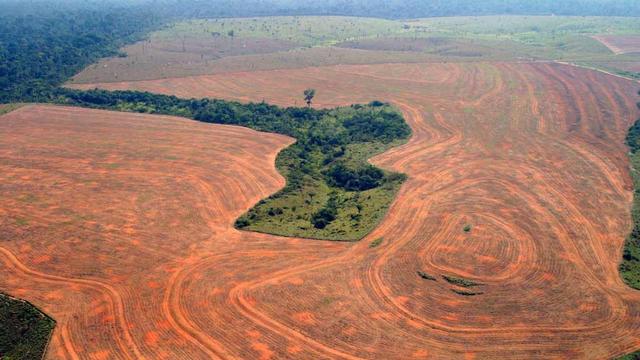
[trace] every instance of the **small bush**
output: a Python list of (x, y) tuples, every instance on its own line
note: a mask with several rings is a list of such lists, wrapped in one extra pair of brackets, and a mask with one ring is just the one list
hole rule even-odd
[(315, 228), (319, 229), (323, 229), (336, 219), (338, 206), (337, 203), (337, 198), (335, 193), (332, 193), (325, 207), (321, 209), (312, 216), (311, 221)]
[(382, 243), (384, 239), (381, 237), (374, 240), (369, 244), (369, 248), (373, 248), (377, 247), (382, 244)]
[(451, 284), (462, 287), (472, 287), (482, 285), (482, 284), (474, 282), (470, 280), (465, 279), (451, 276), (443, 275), (442, 278)]
[(243, 217), (238, 219), (237, 219), (235, 223), (235, 227), (239, 229), (245, 228), (249, 226), (250, 224), (249, 220)]
[(417, 274), (423, 279), (432, 281), (436, 281), (438, 280), (434, 277), (422, 271), (417, 271)]

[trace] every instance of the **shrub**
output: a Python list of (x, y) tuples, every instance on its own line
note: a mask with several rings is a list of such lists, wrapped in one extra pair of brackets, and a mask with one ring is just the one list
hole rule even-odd
[(283, 214), (283, 210), (280, 208), (269, 208), (268, 213), (269, 216), (274, 216)]
[(464, 287), (473, 287), (477, 286), (482, 285), (482, 284), (474, 282), (470, 280), (465, 279), (451, 276), (443, 275), (443, 279), (452, 284), (457, 286)]
[(343, 188), (348, 191), (364, 191), (378, 187), (384, 178), (384, 174), (381, 170), (369, 165), (359, 169), (353, 169), (349, 168), (343, 163), (338, 163), (331, 167), (326, 174), (327, 175), (329, 184), (333, 186)]
[(239, 229), (245, 228), (249, 226), (250, 224), (249, 220), (243, 217), (240, 218), (235, 221), (235, 227)]
[(381, 237), (374, 240), (369, 244), (369, 248), (373, 248), (377, 247), (382, 244), (382, 243), (384, 239)]
[(422, 278), (426, 280), (435, 281), (437, 281), (438, 280), (434, 277), (422, 271), (417, 271), (417, 274)]
[(337, 213), (337, 198), (335, 193), (332, 193), (325, 207), (321, 209), (313, 215), (311, 221), (314, 226), (318, 229), (323, 229), (336, 219)]

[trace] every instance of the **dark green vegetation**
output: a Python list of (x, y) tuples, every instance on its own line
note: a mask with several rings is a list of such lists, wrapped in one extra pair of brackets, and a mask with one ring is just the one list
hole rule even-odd
[(640, 360), (640, 351), (638, 351), (633, 353), (625, 355), (616, 359), (617, 360)]
[(629, 129), (626, 142), (630, 150), (631, 173), (634, 184), (634, 199), (632, 211), (633, 228), (625, 243), (623, 254), (623, 258), (619, 268), (623, 280), (631, 287), (640, 290), (640, 119)]
[(9, 5), (0, 6), (0, 103), (16, 101), (46, 101), (52, 90), (86, 66), (102, 57), (116, 55), (120, 47), (126, 43), (138, 40), (146, 30), (159, 23), (159, 20), (138, 8), (112, 7), (104, 7), (97, 9), (50, 10), (18, 16), (11, 12), (4, 11)]
[(443, 279), (447, 281), (449, 283), (457, 286), (464, 287), (473, 287), (477, 286), (482, 285), (482, 284), (474, 282), (473, 281), (457, 277), (442, 275)]
[(425, 272), (421, 271), (417, 271), (418, 276), (419, 276), (423, 279), (433, 281), (437, 281), (437, 279), (433, 276), (430, 275)]
[(0, 358), (8, 360), (36, 359), (38, 360), (42, 358), (44, 352), (52, 331), (55, 326), (55, 321), (40, 311), (30, 303), (10, 297), (0, 293)]
[(468, 233), (469, 232), (471, 231), (472, 227), (472, 226), (468, 224), (464, 226), (463, 231)]
[(315, 1), (281, 0), (224, 0), (213, 2), (206, 0), (160, 0), (152, 3), (157, 7), (172, 8), (181, 15), (192, 17), (225, 17), (242, 15), (247, 16), (286, 15), (347, 15), (392, 18), (406, 18), (442, 16), (500, 14), (537, 14), (580, 15), (640, 16), (640, 6), (636, 0), (566, 0), (562, 1), (552, 0), (460, 0), (438, 1), (410, 0), (391, 1), (387, 0), (337, 0)]
[(375, 248), (382, 244), (384, 238), (381, 237), (374, 240), (369, 244), (369, 248)]
[(180, 99), (176, 97), (129, 91), (111, 92), (96, 90), (86, 92), (59, 88), (52, 96), (52, 101), (63, 104), (114, 110), (175, 115), (212, 123), (240, 125), (261, 131), (279, 133), (296, 138), (297, 142), (280, 153), (275, 165), (287, 180), (287, 187), (258, 204), (235, 223), (237, 228), (286, 236), (349, 241), (359, 240), (373, 229), (382, 218), (406, 176), (401, 174), (385, 172), (367, 163), (367, 159), (400, 143), (409, 137), (411, 131), (400, 114), (390, 106), (380, 102), (326, 110), (317, 110), (310, 108), (281, 108), (263, 103), (242, 104), (237, 102), (205, 99)]

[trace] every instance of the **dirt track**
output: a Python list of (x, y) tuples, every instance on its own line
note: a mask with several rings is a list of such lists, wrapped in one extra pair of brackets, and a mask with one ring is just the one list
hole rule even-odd
[[(302, 88), (316, 87), (320, 107), (381, 99), (395, 102), (415, 131), (410, 142), (373, 160), (378, 165), (408, 174), (410, 178), (381, 226), (363, 241), (354, 245), (284, 238), (233, 231), (232, 220), (259, 198), (283, 185), (273, 166), (273, 157), (290, 139), (236, 128), (192, 123), (171, 119), (61, 108), (27, 107), (0, 118), (0, 129), (12, 135), (0, 139), (0, 212), (9, 223), (2, 224), (0, 271), (13, 275), (0, 280), (0, 287), (40, 305), (59, 321), (49, 357), (231, 358), (587, 358), (602, 359), (640, 348), (640, 292), (625, 288), (616, 271), (624, 239), (630, 228), (631, 185), (623, 140), (628, 127), (636, 117), (637, 85), (602, 73), (555, 64), (413, 64), (334, 67), (236, 74), (104, 85), (108, 88), (134, 88), (194, 97), (207, 96), (290, 104), (299, 101)], [(441, 280), (444, 273), (480, 282), (482, 295), (464, 297), (451, 291), (456, 287)], [(418, 269), (438, 277), (438, 282), (426, 281), (415, 274)], [(369, 241), (382, 236), (386, 240), (376, 249), (368, 248)], [(30, 192), (37, 196), (26, 204), (21, 194)], [(77, 213), (75, 222), (63, 225), (62, 220)], [(466, 223), (473, 226), (468, 234), (462, 230)]]

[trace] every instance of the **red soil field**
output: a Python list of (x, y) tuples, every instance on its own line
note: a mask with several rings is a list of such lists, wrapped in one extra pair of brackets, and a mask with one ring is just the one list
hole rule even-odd
[[(45, 309), (59, 321), (49, 353), (50, 358), (274, 358), (605, 359), (640, 348), (640, 293), (625, 286), (617, 273), (623, 242), (631, 227), (630, 211), (632, 188), (624, 140), (628, 127), (639, 115), (636, 107), (638, 84), (601, 73), (557, 64), (474, 63), (346, 66), (220, 75), (169, 80), (107, 84), (104, 88), (139, 89), (187, 96), (266, 101), (285, 105), (300, 104), (302, 88), (318, 89), (317, 106), (332, 106), (379, 99), (392, 102), (401, 109), (415, 133), (409, 142), (373, 159), (375, 164), (410, 176), (381, 226), (361, 242), (352, 244), (284, 238), (234, 231), (233, 218), (284, 183), (273, 168), (273, 157), (291, 139), (230, 127), (193, 123), (173, 118), (48, 107), (26, 107), (0, 118), (0, 128), (8, 135), (0, 139), (1, 212), (4, 220), (0, 254), (1, 272), (12, 275), (0, 280), (0, 287)], [(461, 296), (441, 275), (462, 277), (483, 284), (472, 289), (483, 295)], [(437, 277), (437, 281), (422, 280), (417, 270)], [(369, 249), (369, 242), (383, 236), (382, 245)]]
[(300, 46), (295, 43), (287, 41), (263, 38), (232, 38), (224, 36), (213, 37), (209, 36), (207, 38), (195, 37), (168, 40), (154, 38), (124, 47), (122, 51), (126, 53), (127, 57), (115, 57), (104, 59), (98, 63), (91, 65), (75, 76), (72, 81), (84, 82), (109, 81), (118, 81), (118, 79), (137, 80), (173, 77), (179, 74), (183, 76), (209, 74), (216, 71), (217, 60), (234, 57), (223, 62), (235, 61), (239, 58), (252, 58), (259, 54), (269, 54), (293, 49)]
[(635, 53), (640, 53), (640, 36), (634, 35), (598, 35), (592, 37), (599, 41), (604, 45), (609, 48), (612, 52), (616, 54)]

